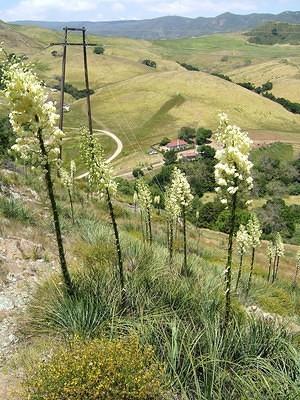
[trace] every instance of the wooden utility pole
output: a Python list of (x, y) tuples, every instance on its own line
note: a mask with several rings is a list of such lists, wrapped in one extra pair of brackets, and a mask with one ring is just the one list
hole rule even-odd
[[(92, 118), (91, 107), (90, 92), (88, 71), (87, 48), (89, 46), (96, 46), (96, 44), (88, 44), (86, 38), (86, 27), (78, 28), (71, 28), (66, 26), (63, 29), (65, 33), (64, 42), (60, 43), (51, 43), (50, 46), (56, 46), (61, 45), (63, 46), (62, 69), (61, 83), (60, 106), (60, 113), (59, 128), (63, 131), (64, 121), (64, 102), (65, 86), (66, 72), (67, 50), (67, 46), (82, 46), (83, 48), (84, 74), (85, 78), (86, 96), (87, 101), (88, 123), (89, 131), (92, 136), (93, 134)], [(68, 35), (69, 31), (82, 32), (82, 42), (78, 43), (68, 42)], [(60, 144), (60, 158), (62, 161), (62, 147)]]

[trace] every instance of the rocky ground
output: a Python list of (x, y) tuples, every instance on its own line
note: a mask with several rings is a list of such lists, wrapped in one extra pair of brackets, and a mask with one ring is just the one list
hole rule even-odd
[(12, 236), (0, 237), (0, 399), (8, 399), (8, 392), (12, 389), (11, 385), (14, 379), (14, 374), (7, 366), (8, 362), (13, 356), (22, 342), (22, 330), (19, 321), (25, 319), (22, 318), (31, 295), (39, 279), (44, 275), (50, 272), (54, 267), (53, 262), (48, 261), (45, 256), (45, 251), (42, 245), (23, 238)]

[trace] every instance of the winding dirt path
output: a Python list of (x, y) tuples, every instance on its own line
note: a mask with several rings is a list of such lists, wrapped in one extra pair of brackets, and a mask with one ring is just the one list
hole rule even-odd
[[(99, 136), (104, 135), (111, 137), (116, 143), (117, 144), (117, 148), (113, 154), (106, 160), (108, 164), (110, 162), (111, 162), (119, 156), (123, 149), (123, 144), (121, 140), (113, 133), (109, 131), (105, 130), (93, 129), (93, 132)], [(76, 178), (77, 180), (85, 178), (88, 174), (88, 172), (86, 172), (82, 174), (77, 176)], [(65, 129), (77, 130), (77, 128), (72, 128), (68, 127)], [(71, 138), (66, 138), (66, 140), (71, 140)]]

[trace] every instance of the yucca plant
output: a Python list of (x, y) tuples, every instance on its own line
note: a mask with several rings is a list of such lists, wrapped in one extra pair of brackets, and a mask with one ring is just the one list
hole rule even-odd
[(149, 187), (142, 178), (137, 181), (136, 187), (137, 201), (140, 208), (142, 229), (144, 233), (145, 240), (151, 245), (153, 240), (152, 231), (152, 214), (153, 204), (152, 195)]
[(215, 168), (216, 191), (219, 195), (221, 199), (221, 203), (226, 205), (230, 211), (230, 226), (228, 240), (227, 260), (225, 271), (225, 302), (224, 327), (227, 327), (230, 318), (231, 302), (231, 274), (232, 264), (233, 242), (234, 235), (236, 228), (236, 212), (238, 199), (241, 203), (253, 186), (253, 179), (251, 176), (252, 163), (249, 159), (250, 151), (252, 142), (246, 132), (242, 132), (240, 128), (230, 124), (226, 114), (220, 114), (220, 120), (218, 129), (215, 135), (215, 138), (220, 148), (215, 155), (217, 161)]
[(251, 253), (252, 251), (251, 258), (250, 271), (246, 289), (246, 295), (247, 297), (251, 288), (252, 280), (252, 278), (254, 269), (255, 255), (257, 247), (259, 246), (261, 241), (260, 240), (262, 234), (262, 230), (261, 230), (259, 221), (257, 217), (254, 213), (252, 213), (247, 224), (247, 230), (249, 237), (249, 244), (251, 248)]
[(112, 201), (112, 196), (114, 196), (117, 191), (117, 184), (114, 178), (112, 169), (105, 159), (104, 156), (103, 148), (94, 136), (89, 134), (87, 129), (83, 127), (81, 134), (81, 156), (87, 167), (88, 171), (89, 186), (91, 190), (101, 196), (104, 194), (107, 204), (113, 228), (118, 264), (119, 279), (121, 291), (122, 304), (125, 305), (126, 294), (125, 291), (125, 278), (122, 253), (119, 231)]
[(12, 127), (17, 137), (16, 144), (12, 146), (12, 149), (18, 157), (34, 168), (45, 180), (47, 190), (52, 212), (61, 269), (66, 289), (70, 295), (74, 295), (74, 289), (66, 260), (62, 236), (60, 218), (55, 195), (52, 174), (52, 170), (57, 170), (59, 167), (59, 150), (63, 134), (61, 130), (56, 127), (58, 117), (54, 103), (47, 100), (48, 97), (43, 84), (29, 66), (25, 66), (22, 62), (12, 57), (5, 64), (3, 68), (3, 82), (5, 89), (5, 95), (8, 101), (10, 110), (10, 119)]
[(60, 174), (61, 181), (63, 185), (66, 189), (68, 194), (70, 204), (71, 214), (73, 224), (75, 223), (74, 208), (73, 202), (73, 198), (75, 186), (75, 181), (76, 165), (74, 160), (71, 160), (70, 164), (70, 168), (69, 171), (63, 168), (60, 168)]
[(244, 257), (248, 250), (250, 245), (250, 239), (247, 230), (244, 225), (240, 225), (239, 229), (236, 235), (237, 250), (239, 255), (240, 260), (239, 261), (239, 267), (237, 277), (235, 290), (237, 291), (238, 290), (239, 282), (241, 277)]

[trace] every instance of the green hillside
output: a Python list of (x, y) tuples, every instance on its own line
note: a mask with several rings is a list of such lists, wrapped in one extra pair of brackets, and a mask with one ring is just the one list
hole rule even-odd
[(300, 45), (300, 24), (292, 24), (280, 22), (269, 22), (265, 24), (260, 26), (259, 26), (248, 33), (247, 34), (250, 43), (263, 44), (269, 45), (280, 44), (289, 44)]

